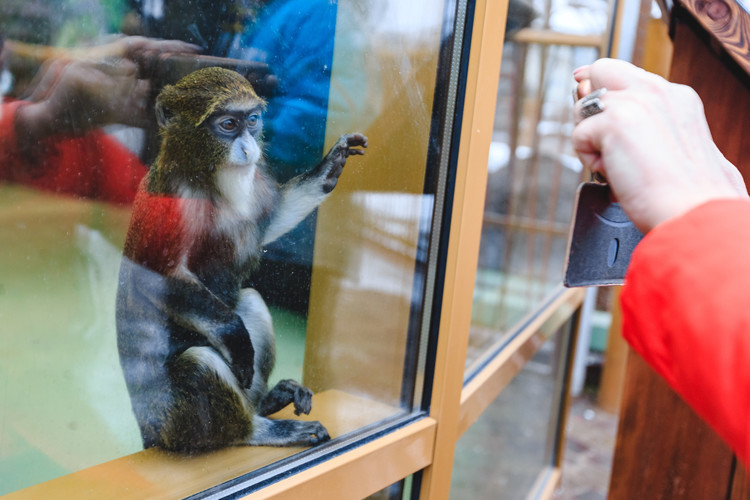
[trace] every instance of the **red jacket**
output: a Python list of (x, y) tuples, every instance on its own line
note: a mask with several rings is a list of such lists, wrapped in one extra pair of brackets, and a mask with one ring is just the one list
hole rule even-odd
[(623, 313), (623, 335), (631, 345), (718, 433), (733, 449), (744, 463), (750, 464), (750, 200), (721, 200), (707, 203), (650, 231), (634, 252), (621, 298)]
[(19, 183), (43, 190), (114, 203), (129, 203), (133, 201), (140, 181), (148, 171), (137, 157), (121, 144), (100, 131), (92, 131), (80, 136), (61, 136), (42, 141), (37, 148), (37, 157), (32, 160), (21, 153), (18, 148), (14, 123), (17, 109), (27, 103), (23, 101), (3, 102), (0, 111), (0, 181)]
[[(213, 206), (209, 200), (198, 198), (187, 199), (168, 195), (147, 193), (148, 178), (144, 178), (134, 202), (130, 224), (123, 252), (124, 256), (136, 263), (160, 274), (166, 276), (178, 269), (182, 258), (188, 257), (199, 248), (206, 246), (210, 248), (214, 242), (207, 233), (206, 228), (213, 227)], [(209, 250), (214, 252), (220, 249), (216, 247)]]

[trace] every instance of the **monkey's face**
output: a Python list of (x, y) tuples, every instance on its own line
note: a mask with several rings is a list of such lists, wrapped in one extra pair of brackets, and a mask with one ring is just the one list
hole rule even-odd
[(217, 139), (226, 146), (227, 150), (225, 168), (240, 168), (246, 166), (253, 167), (258, 161), (262, 153), (259, 145), (262, 128), (261, 108), (251, 102), (243, 106), (235, 105), (226, 107), (208, 118), (206, 125)]
[(236, 72), (219, 68), (206, 68), (187, 75), (176, 84), (165, 86), (156, 100), (156, 116), (161, 128), (162, 142), (161, 150), (150, 175), (149, 185), (152, 192), (179, 193), (186, 191), (215, 193), (230, 185), (252, 183), (262, 156), (262, 125), (261, 114), (266, 104), (254, 91), (250, 83)]

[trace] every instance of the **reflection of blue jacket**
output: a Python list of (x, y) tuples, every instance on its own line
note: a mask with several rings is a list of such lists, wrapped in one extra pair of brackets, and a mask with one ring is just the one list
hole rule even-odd
[(269, 100), (267, 111), (264, 115), (264, 134), (269, 161), (279, 181), (283, 182), (315, 165), (323, 155), (336, 21), (337, 3), (329, 0), (275, 0), (264, 8), (253, 25), (247, 27), (244, 32), (235, 37), (227, 55), (229, 57), (267, 63), (279, 81), (276, 95)]

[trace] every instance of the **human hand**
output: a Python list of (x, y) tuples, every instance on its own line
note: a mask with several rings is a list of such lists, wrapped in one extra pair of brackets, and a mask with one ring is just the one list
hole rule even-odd
[(622, 207), (636, 226), (645, 233), (660, 223), (686, 212), (709, 200), (727, 198), (749, 198), (740, 173), (722, 154), (713, 142), (699, 97), (690, 87), (674, 84), (623, 61), (603, 59), (575, 71), (574, 77), (579, 83), (578, 93), (580, 98), (597, 89), (606, 88), (607, 92), (600, 98), (605, 111), (580, 121), (572, 135), (573, 145), (584, 166), (605, 176)]
[(193, 53), (199, 50), (197, 46), (180, 41), (154, 40), (142, 37), (122, 37), (108, 44), (91, 48), (87, 53), (79, 49), (70, 52), (70, 57), (58, 56), (44, 64), (34, 80), (29, 98), (34, 103), (20, 108), (15, 122), (21, 148), (26, 149), (33, 147), (43, 138), (55, 134), (80, 134), (94, 128), (113, 123), (142, 127), (147, 124), (147, 105), (150, 89), (149, 81), (139, 78), (140, 70), (139, 65), (143, 59), (166, 53)]
[[(43, 135), (66, 133), (80, 134), (94, 128), (113, 123), (118, 123), (134, 126), (142, 126), (147, 122), (145, 109), (149, 92), (149, 81), (137, 79), (137, 68), (135, 63), (127, 59), (97, 61), (81, 60), (55, 59), (45, 64), (37, 76), (29, 100), (36, 103), (33, 114), (39, 123), (28, 123), (26, 128), (31, 131), (35, 130)], [(30, 116), (32, 111), (23, 108)]]
[(139, 36), (118, 37), (116, 40), (108, 44), (100, 46), (99, 51), (95, 56), (100, 59), (107, 57), (117, 57), (126, 58), (138, 63), (138, 58), (145, 54), (154, 55), (169, 53), (197, 53), (202, 49), (199, 46), (179, 40), (165, 40), (150, 38)]

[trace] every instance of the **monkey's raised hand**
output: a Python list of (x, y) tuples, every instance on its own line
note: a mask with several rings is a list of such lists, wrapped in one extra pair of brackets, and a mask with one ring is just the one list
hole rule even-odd
[(367, 137), (359, 133), (342, 135), (337, 142), (332, 148), (319, 165), (313, 172), (319, 169), (325, 172), (325, 178), (322, 187), (324, 193), (329, 193), (334, 189), (346, 163), (346, 159), (351, 155), (363, 155), (365, 150), (356, 148), (365, 148), (368, 146), (367, 141)]
[(366, 137), (360, 133), (344, 134), (318, 165), (311, 170), (292, 179), (281, 187), (279, 204), (270, 222), (263, 239), (262, 246), (270, 243), (293, 228), (300, 222), (328, 196), (335, 187), (346, 163), (347, 158), (352, 155), (364, 155), (364, 150), (368, 145)]

